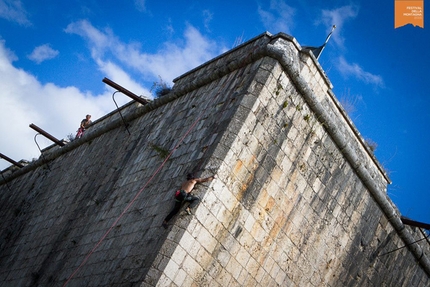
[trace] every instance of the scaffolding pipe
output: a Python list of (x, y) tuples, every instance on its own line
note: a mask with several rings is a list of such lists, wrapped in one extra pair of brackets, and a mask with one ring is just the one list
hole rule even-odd
[(430, 224), (416, 221), (410, 219), (405, 217), (401, 216), (401, 220), (403, 223), (404, 224), (416, 227), (422, 228), (428, 230), (430, 230)]
[(142, 104), (142, 105), (146, 105), (148, 102), (148, 101), (140, 97), (128, 90), (114, 82), (109, 79), (105, 77), (102, 81), (113, 88), (119, 91), (128, 96), (134, 100)]
[(61, 141), (56, 138), (45, 131), (32, 123), (28, 126), (30, 127), (39, 133), (43, 135), (47, 138), (49, 139), (58, 145), (62, 147), (63, 146), (65, 146), (65, 144)]
[(17, 162), (12, 159), (1, 153), (0, 152), (0, 157), (11, 163), (16, 166), (20, 168), (24, 167), (23, 165)]

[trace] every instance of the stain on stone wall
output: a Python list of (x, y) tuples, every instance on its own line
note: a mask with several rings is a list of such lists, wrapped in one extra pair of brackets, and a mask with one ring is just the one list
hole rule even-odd
[[(375, 185), (383, 194), (389, 181), (377, 161), (368, 151), (352, 123), (343, 112), (331, 91), (331, 84), (311, 54), (300, 51), (300, 45), (287, 34), (272, 35), (265, 33), (178, 78), (170, 94), (145, 106), (130, 102), (122, 109), (130, 134), (115, 111), (95, 123), (82, 140), (71, 143), (62, 148), (52, 148), (44, 152), (45, 157), (9, 176), (6, 183), (0, 181), (0, 286), (114, 286), (425, 286), (430, 284), (427, 264), (429, 249), (425, 242), (412, 247), (424, 251), (421, 259), (409, 247), (403, 248), (406, 239), (391, 222), (398, 214), (388, 216), (372, 192)], [(192, 216), (179, 212), (167, 230), (160, 226), (173, 204), (173, 195), (189, 171), (201, 176), (218, 175), (214, 181), (198, 185), (194, 192), (202, 199)], [(410, 236), (419, 239), (419, 231), (407, 227)], [(371, 183), (363, 179), (363, 172), (373, 177)]]

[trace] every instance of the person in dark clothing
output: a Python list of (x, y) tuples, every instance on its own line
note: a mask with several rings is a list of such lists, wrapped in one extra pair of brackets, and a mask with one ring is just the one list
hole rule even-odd
[(163, 228), (167, 228), (167, 224), (170, 219), (179, 212), (184, 202), (188, 202), (190, 203), (186, 210), (187, 214), (191, 214), (191, 208), (193, 208), (199, 203), (200, 199), (196, 196), (192, 195), (191, 192), (196, 184), (214, 180), (215, 176), (204, 178), (195, 178), (192, 174), (188, 174), (186, 181), (182, 183), (180, 190), (176, 191), (175, 196), (175, 203), (174, 207), (164, 220), (162, 224)]

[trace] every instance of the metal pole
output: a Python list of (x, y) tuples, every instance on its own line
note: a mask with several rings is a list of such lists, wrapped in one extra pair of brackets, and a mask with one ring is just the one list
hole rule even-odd
[(65, 146), (65, 144), (61, 141), (56, 138), (48, 133), (42, 129), (38, 127), (32, 123), (32, 124), (29, 125), (31, 128), (43, 135), (55, 143), (60, 146)]
[(404, 224), (421, 228), (428, 230), (430, 230), (430, 224), (416, 221), (406, 218), (402, 216), (401, 219), (401, 220), (403, 223)]
[(124, 117), (123, 117), (121, 112), (115, 100), (114, 96), (117, 92), (121, 92), (120, 91), (116, 91), (112, 94), (112, 98), (117, 108), (117, 110), (119, 113), (126, 129), (129, 135), (131, 135), (131, 134), (128, 128), (128, 124), (125, 122)]
[(138, 96), (130, 91), (119, 85), (109, 79), (105, 77), (102, 81), (110, 86), (128, 96), (134, 100), (144, 105), (148, 103), (146, 100)]
[(0, 152), (0, 157), (11, 163), (16, 166), (20, 168), (24, 167), (23, 165), (17, 162), (12, 159), (1, 153)]
[(329, 40), (333, 32), (336, 27), (336, 25), (333, 25), (332, 28), (331, 32), (330, 32), (321, 48), (321, 50), (317, 56), (316, 59), (317, 57), (317, 61), (318, 60), (321, 54)]

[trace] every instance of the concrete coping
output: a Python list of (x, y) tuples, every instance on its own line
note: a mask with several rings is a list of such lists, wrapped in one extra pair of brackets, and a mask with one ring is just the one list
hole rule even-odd
[[(385, 192), (380, 189), (366, 167), (362, 165), (356, 153), (348, 144), (345, 137), (337, 131), (336, 127), (333, 122), (328, 113), (318, 101), (306, 81), (303, 79), (298, 71), (294, 69), (294, 65), (291, 58), (285, 56), (284, 51), (270, 43), (267, 47), (267, 54), (278, 60), (293, 80), (296, 86), (300, 91), (312, 110), (317, 114), (318, 118), (322, 118), (326, 124), (326, 129), (332, 138), (341, 149), (342, 152), (354, 169), (377, 203), (380, 208), (399, 236), (423, 268), (426, 273), (430, 276), (430, 263), (429, 259), (413, 237), (408, 228), (403, 224), (396, 208)], [(374, 157), (371, 158), (375, 161)]]
[[(120, 108), (126, 122), (131, 121), (197, 88), (205, 85), (216, 79), (220, 78), (234, 70), (244, 66), (266, 56), (276, 59), (283, 67), (316, 115), (327, 123), (326, 129), (370, 192), (391, 224), (428, 275), (430, 276), (430, 262), (411, 234), (401, 221), (400, 217), (393, 203), (374, 181), (366, 167), (361, 164), (355, 151), (347, 144), (346, 139), (342, 134), (337, 132), (333, 121), (318, 101), (307, 83), (296, 68), (292, 58), (288, 57), (284, 50), (274, 45), (277, 41), (285, 41), (293, 45), (298, 53), (305, 53), (310, 56), (325, 80), (329, 89), (331, 85), (314, 56), (308, 51), (304, 51), (294, 38), (283, 33), (273, 36), (266, 32), (215, 58), (175, 79), (175, 85), (170, 93), (143, 106), (133, 101), (128, 103)], [(0, 185), (42, 165), (103, 134), (124, 124), (123, 123), (116, 110), (94, 122), (83, 138), (72, 142), (60, 148), (54, 148), (37, 160), (9, 175), (0, 179)], [(216, 65), (219, 60), (235, 53), (239, 55), (241, 50), (253, 45), (246, 57), (239, 61), (234, 61), (227, 65), (215, 66), (216, 74), (201, 73), (198, 77), (192, 77), (202, 69), (206, 69), (212, 65)], [(336, 102), (341, 115), (346, 119), (359, 140), (361, 137), (354, 126), (340, 106), (333, 94), (328, 93)], [(374, 163), (378, 165), (375, 157), (371, 156)], [(103, 123), (109, 119), (109, 123)]]

